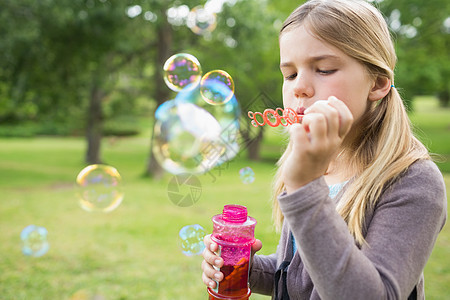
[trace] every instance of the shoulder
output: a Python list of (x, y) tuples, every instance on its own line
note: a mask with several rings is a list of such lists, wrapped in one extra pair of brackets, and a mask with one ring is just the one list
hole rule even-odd
[(390, 185), (397, 188), (405, 188), (417, 192), (436, 193), (445, 194), (445, 185), (444, 180), (442, 174), (438, 168), (435, 163), (430, 160), (419, 160), (412, 164), (394, 180), (394, 182)]
[(445, 217), (447, 204), (445, 183), (442, 174), (434, 162), (430, 160), (419, 160), (412, 164), (393, 181), (386, 187), (380, 200), (377, 204), (378, 207), (383, 206), (407, 206), (426, 213), (430, 213), (436, 217)]
[(419, 176), (421, 177), (425, 175), (425, 176), (430, 177), (430, 179), (442, 181), (443, 183), (443, 178), (442, 174), (435, 163), (432, 161), (428, 159), (421, 159), (410, 165), (405, 171), (405, 175), (414, 176)]

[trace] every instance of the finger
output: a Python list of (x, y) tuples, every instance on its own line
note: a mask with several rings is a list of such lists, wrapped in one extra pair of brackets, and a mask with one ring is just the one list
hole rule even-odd
[(223, 259), (219, 256), (218, 256), (208, 248), (205, 248), (203, 252), (202, 251), (202, 255), (205, 261), (211, 265), (216, 267), (218, 268), (222, 267), (223, 263)]
[(204, 239), (205, 248), (209, 249), (212, 252), (216, 252), (220, 249), (219, 248), (218, 244), (214, 242), (211, 238), (211, 234), (209, 234), (205, 236)]
[(318, 100), (310, 107), (306, 110), (305, 109), (305, 114), (314, 113), (320, 113), (324, 114), (327, 122), (327, 132), (329, 136), (333, 136), (338, 134), (339, 130), (339, 114), (336, 108), (330, 105), (329, 104), (329, 100)]
[(209, 248), (211, 243), (212, 243), (211, 236), (211, 234), (208, 234), (207, 236), (206, 234), (203, 240), (206, 247), (207, 248)]
[(329, 105), (333, 107), (338, 111), (339, 115), (339, 137), (343, 137), (347, 134), (351, 127), (353, 123), (353, 116), (351, 112), (344, 102), (340, 100), (333, 96), (329, 96)]
[(306, 132), (307, 127), (303, 124), (299, 124), (295, 123), (297, 124), (292, 124), (289, 129), (290, 137), (290, 141), (291, 139), (294, 151), (298, 147), (302, 147), (309, 143), (309, 139), (307, 131)]
[(207, 277), (205, 273), (203, 273), (202, 276), (202, 280), (206, 286), (211, 287), (209, 288), (214, 289), (216, 286), (216, 282), (210, 278)]
[(218, 270), (217, 270), (207, 262), (206, 261), (202, 261), (202, 265), (201, 265), (203, 272), (203, 273), (207, 278), (220, 282), (222, 279), (223, 281), (223, 273)]
[(327, 121), (325, 115), (321, 113), (309, 113), (304, 115), (302, 124), (309, 129), (311, 144), (314, 144), (321, 141), (327, 137)]

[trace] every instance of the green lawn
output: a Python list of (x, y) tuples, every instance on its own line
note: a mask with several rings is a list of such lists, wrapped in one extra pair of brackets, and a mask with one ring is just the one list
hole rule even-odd
[(443, 172), (450, 173), (450, 108), (442, 108), (438, 106), (438, 102), (434, 98), (426, 97), (418, 97), (413, 103), (414, 111), (410, 115), (411, 120), (415, 129), (416, 134), (421, 141), (429, 148), (432, 153), (439, 154), (435, 161)]
[[(136, 137), (115, 140), (105, 139), (102, 148), (105, 162), (116, 167), (123, 177), (125, 196), (123, 203), (114, 211), (107, 214), (86, 212), (79, 207), (74, 188), (75, 178), (79, 171), (85, 166), (82, 161), (85, 144), (82, 138), (0, 138), (0, 191), (2, 195), (0, 206), (0, 299), (49, 299), (92, 300), (85, 295), (102, 295), (106, 300), (133, 299), (207, 299), (206, 291), (200, 277), (201, 256), (187, 257), (180, 252), (177, 236), (180, 229), (187, 224), (201, 224), (208, 232), (212, 231), (211, 216), (220, 212), (224, 204), (233, 203), (247, 205), (250, 214), (258, 220), (256, 234), (263, 242), (262, 255), (274, 252), (279, 238), (271, 225), (270, 185), (274, 170), (274, 160), (281, 151), (279, 137), (276, 131), (269, 131), (263, 150), (264, 160), (258, 163), (250, 162), (241, 157), (208, 174), (198, 176), (202, 186), (202, 196), (195, 205), (188, 207), (176, 207), (168, 198), (167, 187), (171, 174), (157, 182), (142, 176), (147, 159), (149, 142), (147, 134)], [(427, 299), (443, 299), (450, 294), (450, 227), (446, 225), (438, 240), (431, 258), (425, 270)], [(449, 128), (450, 110), (439, 110), (428, 103), (429, 99), (421, 99), (417, 107), (429, 107), (414, 114), (412, 119), (422, 131), (422, 138), (428, 139), (430, 148), (448, 157), (450, 151)], [(49, 232), (50, 251), (40, 258), (26, 257), (21, 252), (20, 233), (29, 223), (45, 227)], [(240, 182), (238, 172), (244, 166), (251, 166), (256, 174), (256, 181), (248, 186)], [(450, 173), (445, 174), (446, 185), (450, 188)], [(270, 299), (255, 294), (251, 299)], [(447, 161), (439, 165), (448, 172)]]

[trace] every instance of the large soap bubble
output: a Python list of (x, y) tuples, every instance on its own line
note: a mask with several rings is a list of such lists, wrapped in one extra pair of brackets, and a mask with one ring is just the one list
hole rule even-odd
[(221, 105), (211, 105), (205, 102), (199, 87), (181, 91), (175, 98), (175, 103), (192, 103), (206, 110), (217, 120), (220, 125), (220, 138), (226, 147), (225, 151), (219, 160), (218, 165), (235, 157), (239, 150), (238, 140), (239, 136), (239, 119), (241, 112), (239, 104), (235, 96), (234, 95), (225, 103)]
[(49, 243), (47, 239), (48, 232), (44, 227), (40, 227), (35, 225), (29, 225), (23, 229), (21, 233), (22, 247), (22, 251), (24, 255), (35, 257), (39, 257), (44, 255), (48, 252), (49, 248)]
[(187, 256), (200, 255), (203, 251), (205, 247), (203, 240), (206, 234), (205, 230), (201, 225), (196, 224), (194, 225), (188, 225), (183, 227), (179, 232), (179, 244), (181, 248), (183, 254)]
[(220, 138), (221, 128), (217, 120), (208, 112), (202, 108), (192, 103), (184, 102), (177, 103), (175, 105), (169, 104), (159, 112), (154, 125), (153, 150), (156, 158), (163, 168), (172, 174), (191, 173), (203, 173), (214, 167), (220, 157), (224, 152), (226, 147)]
[(183, 53), (179, 53), (170, 57), (165, 63), (163, 68), (164, 72), (164, 80), (167, 86), (172, 90), (178, 92), (188, 87), (194, 88), (195, 86), (199, 84), (202, 76), (202, 72), (200, 64), (197, 58), (191, 54)]
[(212, 32), (216, 28), (217, 22), (216, 14), (210, 11), (202, 6), (197, 6), (192, 9), (188, 15), (186, 24), (195, 34), (200, 35), (204, 35)]
[(94, 164), (86, 167), (79, 173), (76, 179), (76, 182), (78, 186), (78, 194), (81, 207), (85, 210), (90, 212), (94, 211), (109, 212), (117, 208), (121, 204), (124, 195), (121, 184), (121, 177), (117, 169), (111, 166), (99, 164)]

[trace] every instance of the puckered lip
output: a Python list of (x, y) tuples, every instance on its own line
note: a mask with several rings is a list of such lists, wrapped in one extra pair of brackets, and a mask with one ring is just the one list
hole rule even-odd
[(304, 110), (305, 112), (306, 108), (302, 106), (303, 107), (297, 107), (295, 111), (297, 114), (298, 115), (304, 115)]
[(306, 108), (302, 106), (301, 107), (297, 107), (295, 110), (296, 113), (298, 118), (298, 122), (301, 123), (302, 123), (302, 121), (304, 116), (304, 112)]

